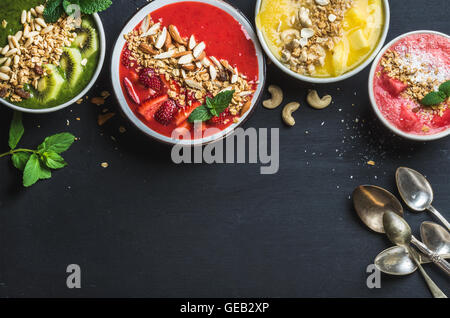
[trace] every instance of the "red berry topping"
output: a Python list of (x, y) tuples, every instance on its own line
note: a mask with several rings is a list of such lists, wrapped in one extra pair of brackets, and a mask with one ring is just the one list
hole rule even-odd
[(175, 115), (178, 110), (176, 103), (171, 98), (163, 103), (156, 113), (154, 117), (156, 121), (163, 125), (168, 125), (173, 120)]
[(131, 51), (127, 48), (125, 48), (122, 54), (121, 61), (122, 63), (125, 67), (129, 67), (130, 65), (130, 59)]
[(222, 112), (219, 116), (215, 116), (210, 119), (209, 122), (212, 124), (223, 124), (227, 118), (228, 119), (231, 115), (231, 112), (230, 114), (228, 107), (226, 110)]
[(139, 76), (139, 80), (142, 84), (151, 89), (157, 94), (161, 93), (162, 87), (162, 83), (160, 77), (156, 74), (154, 70), (150, 68), (146, 68), (141, 71)]

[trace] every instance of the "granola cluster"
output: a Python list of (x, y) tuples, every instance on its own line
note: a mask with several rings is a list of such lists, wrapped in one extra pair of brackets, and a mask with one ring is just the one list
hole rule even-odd
[[(191, 100), (186, 100), (186, 90), (191, 92), (195, 99), (202, 100), (207, 96), (215, 96), (219, 93), (226, 90), (236, 90), (229, 108), (231, 115), (243, 114), (248, 110), (257, 83), (248, 80), (244, 74), (239, 73), (238, 69), (225, 60), (220, 60), (213, 56), (206, 56), (206, 46), (204, 42), (198, 42), (193, 34), (188, 39), (181, 36), (176, 26), (163, 27), (160, 22), (154, 23), (148, 15), (138, 29), (126, 34), (127, 48), (131, 51), (130, 59), (138, 71), (143, 68), (152, 67), (157, 73), (165, 76), (166, 82), (171, 83), (168, 93), (169, 97), (177, 101), (181, 106), (190, 105)], [(176, 86), (173, 82), (177, 83), (180, 87)]]
[(282, 62), (288, 64), (291, 70), (298, 73), (308, 75), (314, 75), (317, 66), (323, 66), (325, 62), (326, 52), (333, 49), (336, 43), (338, 43), (343, 35), (343, 28), (342, 23), (345, 13), (352, 5), (352, 0), (303, 0), (299, 2), (300, 7), (297, 14), (290, 19), (291, 28), (280, 32), (281, 24), (279, 25), (278, 30), (283, 48), (281, 52), (281, 58)]
[[(383, 56), (379, 64), (383, 67), (383, 72), (390, 77), (398, 80), (407, 85), (407, 87), (402, 94), (404, 98), (409, 98), (416, 101), (420, 104), (420, 101), (429, 93), (436, 90), (443, 81), (439, 79), (439, 74), (441, 71), (436, 67), (425, 62), (418, 63), (414, 63), (414, 59), (410, 53), (401, 54), (393, 50), (388, 50)], [(449, 106), (448, 100), (438, 105), (427, 107), (416, 108), (412, 110), (416, 112), (422, 111), (428, 113), (436, 113), (440, 116), (442, 116), (444, 112)], [(379, 76), (382, 74), (376, 74)]]
[(0, 49), (0, 97), (4, 98), (8, 98), (13, 102), (18, 102), (30, 97), (30, 93), (23, 89), (25, 84), (31, 85), (37, 89), (39, 79), (46, 75), (42, 65), (49, 64), (59, 65), (59, 61), (63, 52), (62, 48), (66, 46), (70, 46), (77, 35), (74, 31), (77, 24), (71, 17), (61, 18), (55, 23), (47, 24), (42, 15), (45, 7), (41, 5), (28, 11), (23, 11), (21, 17), (22, 30), (13, 35), (8, 36), (8, 44), (4, 47)]

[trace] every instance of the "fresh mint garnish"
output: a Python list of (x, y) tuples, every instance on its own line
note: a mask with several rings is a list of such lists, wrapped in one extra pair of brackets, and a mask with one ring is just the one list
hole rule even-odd
[(18, 112), (14, 112), (12, 121), (10, 126), (9, 137), (9, 146), (11, 150), (15, 149), (18, 143), (22, 137), (24, 132), (24, 128), (22, 122), (22, 113)]
[(425, 106), (431, 106), (438, 105), (443, 102), (449, 97), (450, 97), (450, 80), (443, 83), (439, 86), (439, 91), (437, 92), (431, 92), (426, 95), (421, 101), (421, 104)]
[(29, 187), (41, 179), (47, 179), (51, 178), (51, 169), (60, 169), (68, 165), (60, 154), (70, 148), (76, 138), (71, 133), (62, 133), (53, 135), (45, 138), (44, 142), (40, 144), (36, 150), (20, 148), (16, 148), (24, 132), (21, 113), (15, 112), (11, 123), (9, 135), (9, 141), (10, 151), (2, 154), (0, 154), (0, 158), (10, 155), (14, 167), (23, 172), (23, 186)]
[(187, 120), (192, 123), (196, 121), (206, 121), (210, 119), (215, 116), (219, 116), (229, 105), (231, 103), (235, 90), (228, 90), (222, 92), (218, 94), (212, 99), (208, 97), (206, 99), (206, 103), (196, 108), (191, 114)]
[(45, 21), (49, 23), (53, 23), (57, 22), (57, 21), (64, 12), (64, 10), (62, 6), (62, 0), (48, 0), (45, 6), (45, 9), (43, 14)]
[(440, 91), (446, 94), (447, 97), (450, 97), (450, 80), (449, 80), (445, 82), (440, 85), (439, 90)]
[(45, 6), (44, 15), (45, 20), (50, 23), (56, 22), (64, 13), (64, 12), (70, 15), (74, 13), (74, 8), (70, 5), (75, 5), (79, 6), (80, 12), (88, 15), (103, 11), (110, 7), (112, 4), (112, 0), (48, 0)]

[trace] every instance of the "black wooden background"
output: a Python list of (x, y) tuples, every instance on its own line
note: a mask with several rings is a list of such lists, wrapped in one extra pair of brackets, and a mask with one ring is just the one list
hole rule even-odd
[[(427, 175), (435, 190), (435, 206), (450, 218), (449, 152), (450, 138), (428, 143), (410, 142), (393, 136), (382, 127), (371, 111), (367, 90), (368, 69), (345, 82), (316, 86), (320, 93), (329, 93), (335, 98), (333, 106), (319, 112), (306, 106), (305, 95), (311, 85), (292, 80), (274, 66), (268, 65), (267, 81), (283, 87), (287, 101), (300, 101), (303, 107), (295, 113), (297, 124), (292, 128), (284, 127), (280, 117), (281, 109), (270, 111), (259, 107), (245, 126), (260, 128), (280, 127), (280, 171), (275, 175), (259, 175), (259, 165), (176, 165), (171, 162), (169, 148), (149, 140), (118, 115), (100, 128), (95, 121), (103, 108), (118, 112), (118, 105), (112, 96), (102, 108), (86, 102), (53, 114), (25, 116), (26, 131), (22, 146), (35, 146), (47, 135), (63, 131), (73, 132), (80, 140), (65, 154), (70, 166), (54, 174), (53, 178), (26, 189), (21, 186), (19, 174), (5, 158), (0, 159), (0, 297), (56, 296), (69, 297), (93, 296), (188, 297), (430, 297), (426, 285), (418, 273), (405, 277), (382, 276), (382, 288), (371, 290), (366, 287), (366, 268), (381, 250), (390, 246), (387, 239), (366, 229), (355, 215), (350, 198), (351, 193), (358, 184), (377, 184), (395, 192), (394, 171), (400, 165), (412, 167)], [(408, 31), (426, 29), (449, 32), (449, 1), (391, 0), (391, 23), (388, 40)], [(101, 15), (107, 34), (108, 55), (102, 74), (89, 96), (98, 96), (103, 89), (111, 91), (109, 67), (112, 47), (123, 25), (147, 0), (115, 0), (113, 6)], [(80, 264), (82, 272), (82, 289), (70, 290), (65, 285), (67, 264)], [(7, 151), (8, 129), (12, 111), (0, 106), (0, 150)], [(446, 293), (450, 295), (449, 280), (431, 265), (425, 265), (430, 275)], [(416, 235), (421, 221), (428, 220), (430, 215), (405, 212)], [(231, 1), (253, 20), (255, 1)], [(123, 135), (118, 131), (121, 125), (128, 129)], [(101, 162), (109, 162), (107, 170), (100, 166)], [(369, 160), (375, 161), (375, 166), (366, 165)]]

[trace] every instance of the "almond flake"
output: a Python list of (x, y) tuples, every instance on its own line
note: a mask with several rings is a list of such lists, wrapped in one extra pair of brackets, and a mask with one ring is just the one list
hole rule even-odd
[(147, 32), (141, 35), (141, 37), (145, 37), (149, 36), (154, 35), (159, 31), (161, 23), (157, 23), (155, 24), (151, 27), (149, 28)]
[(161, 49), (164, 45), (166, 41), (167, 35), (167, 29), (165, 26), (162, 31), (159, 35), (156, 41), (155, 46), (157, 49)]
[(204, 50), (205, 50), (206, 46), (204, 42), (201, 42), (194, 48), (193, 52), (193, 56), (197, 59)]
[(144, 19), (140, 27), (140, 31), (143, 33), (147, 32), (150, 26), (150, 22), (151, 18), (150, 15), (147, 15)]
[(169, 50), (169, 51), (158, 54), (154, 56), (153, 57), (153, 58), (158, 59), (165, 59), (173, 57), (174, 53), (175, 55), (175, 50)]
[(217, 72), (216, 68), (212, 65), (209, 66), (210, 77), (211, 75), (211, 80), (213, 80), (214, 81), (217, 77)]
[(189, 78), (186, 78), (185, 81), (186, 84), (192, 88), (202, 90), (203, 88), (203, 86), (198, 82)]
[(194, 60), (194, 56), (192, 54), (188, 54), (183, 56), (178, 60), (178, 64), (184, 65), (182, 64), (188, 64), (192, 62)]
[(191, 35), (190, 39), (189, 40), (189, 49), (192, 50), (194, 49), (197, 44), (195, 39), (194, 35)]
[(314, 30), (310, 28), (303, 28), (301, 31), (301, 37), (304, 38), (308, 39), (312, 37), (313, 35), (314, 37)]
[(218, 59), (213, 56), (210, 57), (210, 58), (213, 62), (219, 69), (220, 70), (224, 69), (223, 68), (222, 64), (221, 64)]

